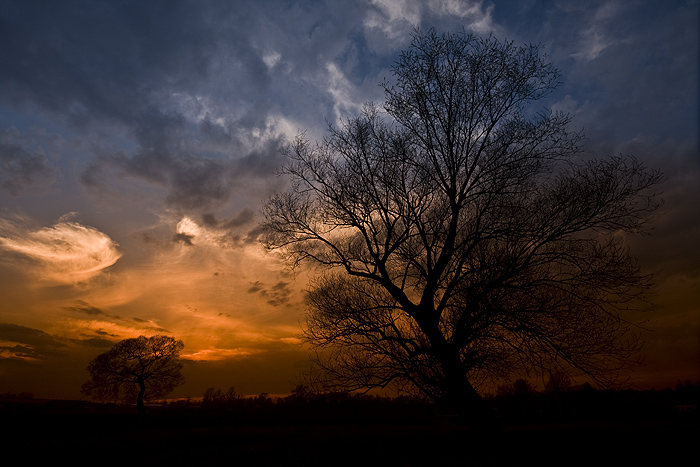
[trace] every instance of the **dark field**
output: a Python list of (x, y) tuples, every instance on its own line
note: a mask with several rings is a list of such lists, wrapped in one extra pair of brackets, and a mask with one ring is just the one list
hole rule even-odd
[(535, 399), (500, 401), (497, 405), (501, 429), (499, 433), (489, 433), (462, 423), (424, 403), (367, 398), (345, 398), (339, 401), (301, 401), (258, 399), (234, 404), (204, 407), (200, 404), (184, 403), (150, 408), (146, 418), (136, 417), (133, 408), (66, 401), (1, 401), (3, 457), (13, 465), (38, 465), (68, 462), (72, 465), (120, 465), (335, 466), (407, 466), (554, 465), (558, 466), (623, 465), (696, 465), (700, 435), (697, 408), (673, 405), (667, 398), (631, 397), (594, 397), (592, 406), (573, 406), (568, 400), (566, 409), (548, 413), (544, 402)]

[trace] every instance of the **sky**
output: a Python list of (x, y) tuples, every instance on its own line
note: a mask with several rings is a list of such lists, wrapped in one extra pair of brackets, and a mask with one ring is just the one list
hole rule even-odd
[(90, 360), (124, 338), (165, 333), (183, 341), (184, 384), (171, 397), (200, 397), (206, 388), (234, 388), (240, 394), (288, 394), (311, 363), (300, 335), (304, 319), (304, 290), (313, 271), (289, 271), (276, 254), (265, 252), (258, 240), (262, 203), (286, 183), (276, 172), (285, 159), (280, 150), (302, 131), (312, 140), (323, 138), (329, 126), (357, 114), (365, 102), (383, 103), (382, 81), (391, 79), (391, 68), (416, 28), (489, 35), (518, 44), (539, 43), (562, 75), (561, 86), (538, 106), (572, 114), (572, 130), (584, 130), (587, 155), (631, 155), (666, 175), (658, 190), (664, 200), (650, 235), (629, 240), (642, 272), (655, 274), (651, 309), (633, 317), (642, 323), (644, 365), (627, 375), (634, 388), (665, 388), (685, 380), (700, 381), (700, 278), (699, 19), (699, 1), (612, 0), (606, 1), (397, 0), (83, 1), (0, 0), (0, 387), (0, 393), (32, 392), (36, 397), (77, 399)]

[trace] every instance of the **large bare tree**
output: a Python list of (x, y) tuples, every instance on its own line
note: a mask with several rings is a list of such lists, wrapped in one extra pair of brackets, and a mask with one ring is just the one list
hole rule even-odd
[(525, 46), (459, 33), (440, 34), (415, 32), (410, 48), (403, 52), (393, 69), (394, 83), (383, 83), (386, 100), (382, 108), (369, 104), (362, 114), (330, 129), (324, 141), (313, 143), (301, 135), (287, 150), (290, 162), (282, 171), (291, 178), (290, 190), (274, 195), (265, 206), (265, 246), (280, 250), (293, 265), (309, 262), (325, 269), (310, 286), (306, 336), (315, 349), (322, 372), (329, 382), (347, 389), (382, 387), (394, 382), (446, 403), (462, 415), (480, 415), (484, 409), (476, 388), (489, 378), (503, 378), (516, 372), (559, 370), (584, 373), (602, 383), (611, 381), (638, 348), (638, 340), (620, 311), (634, 305), (648, 285), (626, 247), (626, 235), (640, 233), (659, 202), (647, 190), (660, 180), (660, 173), (648, 170), (631, 157), (585, 158), (582, 152), (582, 134), (568, 131), (569, 115), (547, 112), (532, 113), (533, 104), (555, 90), (561, 76), (534, 45)]
[(99, 400), (108, 401), (126, 400), (136, 402), (139, 415), (145, 414), (144, 401), (165, 396), (185, 381), (181, 374), (182, 364), (179, 360), (179, 353), (184, 347), (184, 343), (169, 336), (159, 335), (150, 337), (141, 336), (120, 341), (110, 350), (99, 355), (89, 363), (87, 370), (90, 374), (90, 379), (82, 385), (82, 393)]

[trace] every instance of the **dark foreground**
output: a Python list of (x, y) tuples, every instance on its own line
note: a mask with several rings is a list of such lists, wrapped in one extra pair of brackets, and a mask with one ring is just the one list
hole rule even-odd
[(59, 464), (64, 460), (72, 465), (239, 466), (501, 466), (519, 465), (560, 466), (621, 465), (686, 465), (696, 459), (700, 429), (697, 410), (619, 411), (613, 414), (595, 413), (548, 417), (518, 412), (498, 416), (502, 427), (500, 433), (485, 433), (477, 427), (471, 427), (422, 405), (392, 405), (388, 408), (376, 403), (356, 402), (342, 406), (280, 405), (234, 410), (224, 406), (210, 407), (187, 405), (150, 408), (146, 418), (136, 417), (131, 408), (64, 401), (35, 402), (31, 403), (1, 403), (3, 459), (17, 465)]

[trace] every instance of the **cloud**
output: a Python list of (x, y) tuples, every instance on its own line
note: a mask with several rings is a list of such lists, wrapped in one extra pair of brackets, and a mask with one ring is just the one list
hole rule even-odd
[(0, 359), (9, 359), (30, 360), (45, 359), (50, 357), (65, 356), (68, 346), (57, 338), (43, 331), (19, 325), (7, 323), (0, 323)]
[(34, 192), (40, 191), (55, 181), (57, 174), (57, 169), (50, 162), (46, 154), (46, 149), (50, 151), (61, 144), (61, 138), (56, 135), (48, 135), (35, 131), (28, 134), (22, 134), (14, 125), (0, 130), (0, 188), (10, 194), (16, 196), (30, 189)]
[[(82, 167), (82, 184), (99, 192), (116, 179), (134, 178), (165, 187), (167, 206), (199, 210), (221, 205), (230, 199), (237, 177), (273, 175), (279, 160), (280, 135), (269, 133), (271, 109), (277, 105), (272, 97), (268, 47), (252, 43), (253, 32), (263, 16), (258, 12), (225, 3), (194, 4), (186, 1), (154, 2), (135, 8), (129, 3), (94, 2), (79, 7), (69, 4), (56, 9), (54, 3), (37, 1), (30, 7), (2, 8), (0, 71), (0, 115), (3, 103), (11, 108), (34, 106), (65, 130), (91, 132), (92, 160)], [(17, 145), (5, 145), (0, 152), (3, 174), (0, 187), (16, 195), (28, 183), (46, 182), (52, 174), (42, 154)], [(119, 134), (122, 144), (103, 138), (104, 134)], [(275, 62), (283, 62), (282, 51), (272, 55)], [(260, 135), (251, 145), (250, 135), (258, 131)]]
[(194, 235), (183, 233), (177, 233), (173, 235), (173, 241), (182, 243), (183, 244), (187, 246), (192, 246), (194, 245), (193, 240), (195, 238)]
[(30, 153), (18, 146), (4, 144), (0, 143), (0, 188), (13, 195), (17, 195), (25, 189), (39, 185), (49, 184), (53, 181), (56, 170), (48, 164), (48, 159), (44, 155), (38, 152)]
[(572, 54), (572, 57), (587, 62), (594, 60), (607, 48), (619, 41), (610, 35), (608, 26), (619, 14), (622, 6), (615, 2), (606, 2), (598, 7), (593, 14), (588, 19), (589, 24), (587, 28), (580, 32), (580, 38), (579, 51)]
[[(273, 364), (270, 347), (296, 342), (292, 331), (303, 310), (300, 275), (295, 286), (274, 255), (263, 253), (257, 244), (259, 203), (287, 181), (274, 176), (284, 157), (279, 150), (300, 131), (317, 141), (325, 136), (326, 122), (354, 114), (365, 101), (382, 102), (381, 81), (391, 78), (390, 68), (416, 28), (467, 32), (547, 45), (545, 51), (564, 76), (562, 86), (545, 106), (574, 113), (573, 131), (583, 128), (591, 140), (586, 149), (595, 154), (632, 154), (667, 173), (665, 214), (646, 243), (633, 244), (644, 269), (666, 268), (665, 283), (683, 279), (697, 284), (699, 258), (692, 248), (698, 233), (697, 184), (697, 2), (623, 2), (617, 1), (391, 0), (290, 2), (276, 0), (201, 2), (182, 0), (63, 2), (36, 0), (29, 2), (0, 2), (0, 203), (44, 219), (55, 219), (69, 207), (103, 223), (98, 230), (65, 219), (37, 224), (0, 219), (0, 269), (5, 319), (60, 333), (77, 353), (105, 349), (120, 339), (169, 330), (184, 339), (197, 366), (215, 368), (202, 381), (232, 373), (220, 369), (235, 361), (242, 381), (264, 370), (278, 379), (285, 369)], [(37, 281), (17, 273), (19, 267), (50, 282), (37, 291)], [(12, 341), (16, 354), (31, 355), (30, 344)], [(104, 274), (111, 263), (119, 273)], [(81, 379), (87, 357), (79, 363)], [(64, 379), (52, 360), (50, 367)]]
[(249, 348), (235, 348), (233, 349), (204, 349), (189, 353), (184, 353), (180, 356), (185, 360), (198, 361), (220, 361), (238, 357), (254, 355), (265, 351), (261, 349)]
[(335, 116), (335, 122), (339, 123), (343, 120), (352, 116), (359, 114), (364, 102), (357, 99), (357, 90), (343, 74), (335, 63), (329, 63), (326, 68), (327, 74), (326, 81), (328, 84), (327, 92), (331, 95), (334, 103), (333, 108)]
[(94, 348), (104, 349), (108, 349), (114, 346), (117, 342), (101, 337), (89, 337), (77, 340), (76, 341), (77, 343), (84, 346)]
[(380, 29), (391, 42), (404, 41), (406, 38), (406, 33), (417, 27), (420, 23), (422, 11), (421, 4), (413, 0), (370, 0), (370, 3), (374, 8), (369, 9), (363, 23), (364, 27), (368, 29)]
[(375, 46), (381, 50), (387, 47), (400, 47), (406, 44), (410, 39), (409, 34), (417, 28), (439, 27), (440, 29), (452, 27), (456, 29), (462, 27), (469, 31), (485, 35), (495, 32), (502, 33), (501, 28), (493, 19), (492, 14), (494, 7), (490, 2), (485, 6), (483, 0), (431, 0), (427, 1), (409, 0), (371, 0), (363, 21), (363, 25), (371, 37), (373, 31), (381, 31), (384, 40)]
[(263, 285), (260, 281), (256, 281), (247, 291), (249, 292), (247, 293), (256, 293), (261, 291), (262, 289), (263, 291)]
[(246, 292), (253, 294), (257, 293), (271, 305), (277, 307), (289, 303), (292, 295), (292, 291), (289, 287), (289, 282), (281, 281), (270, 287), (265, 286), (262, 282), (256, 281)]
[(141, 319), (133, 317), (121, 317), (114, 315), (104, 316), (99, 319), (75, 319), (69, 318), (64, 320), (63, 323), (67, 329), (74, 331), (79, 331), (78, 334), (83, 335), (88, 331), (95, 338), (105, 338), (105, 336), (113, 337), (121, 339), (136, 337), (140, 335), (165, 334), (171, 334), (171, 331), (159, 325), (155, 320), (147, 319)]
[(33, 230), (0, 218), (0, 250), (31, 260), (33, 264), (31, 271), (47, 281), (65, 284), (73, 284), (95, 277), (108, 267), (116, 263), (121, 256), (116, 244), (105, 234), (94, 228), (65, 220), (60, 221), (53, 226)]
[(228, 221), (216, 219), (215, 215), (211, 213), (207, 213), (202, 216), (202, 220), (204, 225), (218, 229), (228, 229), (237, 227), (248, 224), (254, 221), (254, 214), (252, 210), (248, 209), (244, 209), (234, 218)]
[(108, 314), (103, 310), (93, 306), (86, 302), (79, 299), (74, 306), (65, 307), (65, 309), (71, 311), (75, 311), (86, 314), (94, 316)]
[(494, 32), (500, 32), (500, 28), (497, 23), (493, 20), (492, 13), (494, 8), (493, 4), (489, 4), (485, 9), (483, 1), (443, 0), (430, 0), (428, 3), (430, 9), (433, 13), (443, 17), (456, 17), (463, 20), (467, 29), (479, 34), (488, 34)]
[[(249, 144), (239, 141), (230, 143), (228, 151), (240, 146), (245, 155), (235, 157), (226, 153), (226, 147), (218, 148), (212, 156), (189, 154), (202, 152), (202, 148), (189, 142), (202, 135), (179, 134), (175, 132), (162, 141), (148, 142), (142, 141), (139, 150), (131, 156), (123, 151), (109, 152), (100, 152), (99, 156), (88, 164), (81, 175), (81, 184), (93, 191), (101, 191), (110, 185), (110, 176), (116, 174), (120, 179), (131, 178), (163, 187), (167, 190), (164, 202), (167, 206), (188, 210), (205, 210), (225, 205), (231, 198), (241, 181), (247, 177), (264, 178), (273, 176), (283, 159), (281, 148), (285, 143), (285, 136), (279, 131), (286, 131), (286, 126), (277, 127), (277, 121), (269, 120), (258, 140)], [(151, 128), (150, 133), (143, 137), (157, 138), (162, 130)]]
[[(140, 113), (147, 96), (157, 92), (165, 87), (181, 86), (207, 74), (212, 53), (216, 48), (213, 31), (204, 27), (213, 5), (206, 11), (184, 1), (160, 2), (156, 1), (134, 8), (130, 3), (92, 2), (88, 4), (65, 4), (58, 8), (53, 2), (37, 0), (29, 8), (3, 8), (3, 26), (0, 30), (0, 43), (6, 44), (0, 59), (0, 81), (4, 99), (16, 103), (32, 101), (59, 114), (68, 123), (74, 126), (83, 126), (96, 120), (127, 121)], [(198, 28), (195, 34), (182, 33), (194, 27)]]
[(195, 246), (212, 249), (216, 252), (220, 249), (233, 249), (256, 242), (258, 234), (258, 228), (255, 222), (255, 216), (250, 209), (245, 209), (229, 220), (223, 219), (217, 219), (215, 215), (211, 213), (204, 214), (200, 223), (188, 216), (184, 216), (177, 224), (173, 240), (186, 246)]

